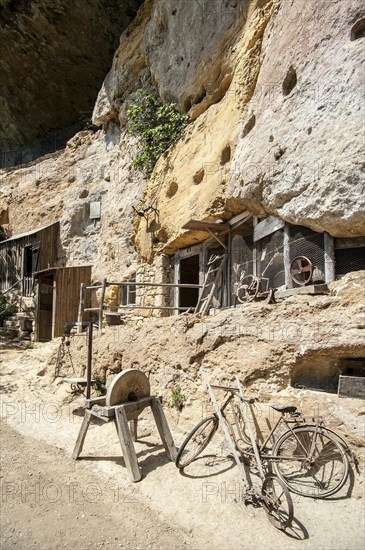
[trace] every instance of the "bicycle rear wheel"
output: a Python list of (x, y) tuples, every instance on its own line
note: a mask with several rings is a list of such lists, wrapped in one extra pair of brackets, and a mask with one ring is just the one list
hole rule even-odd
[(347, 479), (349, 468), (348, 458), (343, 448), (325, 428), (317, 428), (313, 426), (295, 428), (291, 431), (285, 432), (276, 443), (273, 450), (273, 456), (280, 456), (283, 460), (273, 460), (274, 471), (284, 482), (291, 492), (313, 498), (325, 498), (339, 491)]
[(188, 435), (180, 447), (178, 451), (175, 463), (179, 469), (186, 467), (189, 464), (207, 447), (218, 427), (219, 423), (218, 418), (214, 415), (202, 419)]
[(265, 477), (262, 487), (261, 500), (265, 510), (271, 523), (277, 528), (281, 530), (284, 530), (291, 525), (293, 518), (293, 503), (288, 489), (284, 482), (274, 474), (268, 474)]

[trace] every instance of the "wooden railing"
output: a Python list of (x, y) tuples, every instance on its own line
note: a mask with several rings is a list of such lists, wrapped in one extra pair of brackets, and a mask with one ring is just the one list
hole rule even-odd
[[(135, 286), (173, 288), (196, 288), (201, 289), (203, 285), (195, 284), (162, 283), (158, 282), (138, 282), (134, 280), (130, 280), (121, 282), (109, 282), (105, 278), (101, 284), (88, 286), (83, 283), (80, 286), (80, 295), (78, 315), (77, 325), (79, 334), (81, 333), (84, 325), (83, 320), (83, 316), (84, 312), (98, 312), (98, 325), (100, 332), (102, 329), (102, 325), (105, 293), (108, 286)], [(119, 306), (120, 308), (127, 309), (163, 310), (178, 311), (186, 311), (192, 308), (187, 307), (171, 306), (145, 306), (141, 304), (133, 304), (129, 305)], [(98, 307), (90, 308), (85, 308), (85, 292), (88, 290), (97, 290), (101, 288), (101, 295)]]
[(22, 280), (22, 295), (26, 297), (28, 297), (32, 296), (33, 288), (33, 278), (31, 277), (24, 277)]

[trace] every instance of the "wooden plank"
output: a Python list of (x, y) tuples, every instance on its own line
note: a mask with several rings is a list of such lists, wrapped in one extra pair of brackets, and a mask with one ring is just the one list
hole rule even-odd
[(79, 307), (78, 311), (77, 324), (77, 332), (80, 333), (82, 332), (83, 314), (84, 309), (85, 289), (85, 285), (83, 282), (80, 286)]
[(52, 340), (55, 336), (56, 330), (56, 322), (57, 302), (57, 274), (54, 275), (53, 286), (52, 309)]
[(203, 231), (210, 231), (218, 233), (226, 233), (230, 231), (230, 226), (226, 223), (218, 223), (206, 221), (191, 220), (183, 226), (182, 225), (182, 229), (194, 230)]
[(173, 311), (173, 315), (178, 315), (179, 313), (179, 309), (180, 291), (178, 285), (180, 281), (180, 251), (179, 251), (175, 254), (174, 261), (174, 281), (175, 287), (173, 293), (173, 304), (175, 308)]
[(285, 224), (284, 229), (283, 255), (284, 264), (285, 280), (285, 284), (288, 290), (289, 289), (293, 288), (293, 282), (290, 271), (290, 267), (291, 263), (290, 258), (290, 226), (287, 224)]
[(131, 435), (128, 424), (126, 413), (124, 409), (124, 404), (116, 409), (115, 423), (125, 462), (130, 479), (134, 482), (138, 482), (142, 478), (142, 474), (138, 464), (138, 462)]
[(335, 281), (335, 257), (334, 238), (326, 232), (324, 234), (324, 251), (325, 273), (325, 281), (327, 285)]
[(106, 279), (103, 279), (103, 283), (101, 295), (100, 299), (99, 310), (99, 315), (98, 322), (99, 330), (101, 333), (102, 329), (103, 311), (104, 306), (104, 302), (105, 294), (107, 283)]
[(273, 216), (269, 216), (269, 217), (265, 219), (258, 223), (254, 226), (253, 241), (256, 242), (280, 229), (284, 227), (285, 223), (284, 221), (278, 218)]
[(365, 247), (365, 237), (357, 237), (353, 238), (335, 238), (334, 241), (334, 247), (336, 250), (339, 249), (344, 249), (361, 248)]
[(87, 431), (89, 427), (91, 419), (91, 411), (89, 410), (85, 410), (85, 414), (76, 442), (72, 455), (72, 457), (75, 461), (78, 458), (83, 448), (84, 442), (86, 437)]
[(161, 403), (157, 397), (152, 397), (152, 410), (159, 433), (163, 444), (165, 448), (167, 453), (172, 461), (176, 461), (177, 450), (164, 413)]
[(129, 426), (132, 438), (134, 442), (136, 442), (138, 438), (138, 418), (132, 419), (134, 420), (129, 421)]
[(89, 409), (92, 408), (93, 405), (98, 405), (105, 406), (106, 397), (104, 396), (100, 397), (99, 397), (87, 399), (85, 401), (85, 408)]
[(320, 284), (316, 285), (311, 285), (280, 291), (275, 292), (275, 298), (283, 298), (296, 295), (313, 295), (328, 294), (329, 290), (327, 284)]

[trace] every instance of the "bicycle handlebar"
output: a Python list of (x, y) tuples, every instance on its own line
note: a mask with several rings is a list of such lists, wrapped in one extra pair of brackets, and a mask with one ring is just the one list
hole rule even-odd
[[(211, 384), (211, 388), (214, 389), (218, 389), (226, 391), (232, 393), (239, 393), (239, 389), (237, 388), (225, 386), (223, 386)], [(250, 404), (254, 404), (256, 400), (255, 398), (250, 398), (252, 399), (243, 399), (244, 402)]]

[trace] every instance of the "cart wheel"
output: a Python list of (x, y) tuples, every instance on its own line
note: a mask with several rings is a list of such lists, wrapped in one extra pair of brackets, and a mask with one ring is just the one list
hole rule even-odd
[(236, 296), (240, 303), (243, 303), (251, 301), (255, 299), (259, 291), (259, 279), (255, 276), (251, 275), (247, 275), (242, 279), (241, 284), (237, 290)]
[(288, 489), (284, 483), (275, 474), (269, 474), (265, 476), (262, 487), (261, 500), (270, 522), (278, 529), (285, 531), (284, 530), (291, 525), (293, 518), (293, 503)]
[(292, 278), (294, 282), (301, 286), (308, 284), (312, 280), (313, 266), (311, 260), (304, 256), (297, 256), (292, 260), (290, 267), (290, 273)]

